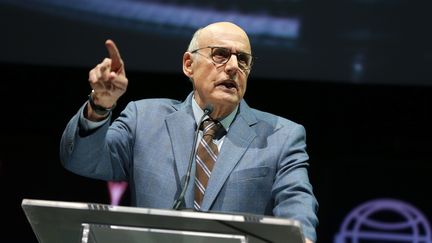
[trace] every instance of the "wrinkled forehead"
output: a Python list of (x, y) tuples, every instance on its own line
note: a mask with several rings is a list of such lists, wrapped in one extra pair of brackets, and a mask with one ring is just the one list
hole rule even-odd
[(220, 46), (229, 48), (235, 51), (239, 51), (249, 53), (251, 53), (251, 48), (248, 36), (242, 29), (236, 26), (228, 25), (212, 25), (214, 26), (209, 26), (203, 29), (201, 33), (199, 38), (199, 42), (201, 47), (208, 46)]

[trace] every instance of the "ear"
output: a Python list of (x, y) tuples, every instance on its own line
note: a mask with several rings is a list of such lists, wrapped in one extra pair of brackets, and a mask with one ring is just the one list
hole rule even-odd
[(189, 52), (185, 52), (183, 56), (183, 71), (185, 75), (191, 79), (192, 79), (193, 75), (193, 67), (192, 69), (193, 61), (192, 54)]

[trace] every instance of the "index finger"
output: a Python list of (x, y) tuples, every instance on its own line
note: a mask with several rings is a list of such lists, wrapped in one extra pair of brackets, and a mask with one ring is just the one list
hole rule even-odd
[(111, 70), (115, 72), (116, 72), (121, 69), (123, 65), (119, 50), (118, 49), (116, 45), (112, 40), (108, 39), (105, 43), (107, 49), (109, 53), (110, 58), (112, 61), (111, 66)]

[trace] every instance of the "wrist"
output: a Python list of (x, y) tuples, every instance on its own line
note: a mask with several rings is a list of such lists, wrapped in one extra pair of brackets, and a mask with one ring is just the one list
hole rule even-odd
[(109, 108), (104, 107), (95, 103), (94, 96), (94, 90), (92, 90), (92, 91), (88, 96), (88, 102), (93, 112), (100, 116), (104, 116), (105, 117), (116, 107), (116, 103), (115, 103)]

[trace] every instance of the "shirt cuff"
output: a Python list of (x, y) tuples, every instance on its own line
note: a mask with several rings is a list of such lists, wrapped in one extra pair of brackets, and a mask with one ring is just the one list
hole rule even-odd
[(80, 114), (79, 122), (81, 127), (84, 131), (89, 131), (100, 127), (110, 120), (111, 115), (108, 115), (104, 120), (96, 122), (90, 120), (84, 117), (83, 110)]

